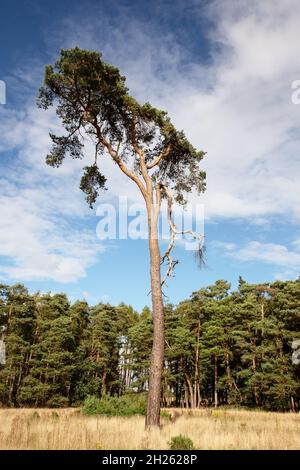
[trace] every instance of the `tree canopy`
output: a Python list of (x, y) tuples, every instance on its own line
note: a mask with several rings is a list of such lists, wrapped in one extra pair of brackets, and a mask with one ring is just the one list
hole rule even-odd
[[(56, 103), (56, 111), (67, 133), (61, 136), (51, 135), (53, 146), (46, 160), (49, 165), (57, 167), (61, 165), (66, 155), (76, 158), (83, 158), (84, 137), (92, 138), (95, 148), (95, 158), (92, 164), (85, 167), (80, 186), (85, 193), (88, 202), (92, 207), (100, 191), (106, 187), (106, 176), (102, 173), (100, 158), (104, 153), (108, 152), (120, 169), (138, 185), (143, 193), (145, 189), (140, 178), (145, 171), (150, 172), (152, 181), (156, 184), (160, 183), (172, 190), (176, 201), (182, 204), (185, 200), (185, 193), (195, 190), (202, 192), (205, 186), (205, 174), (198, 166), (205, 153), (196, 150), (187, 139), (183, 131), (176, 130), (166, 112), (155, 108), (148, 103), (140, 104), (130, 95), (125, 83), (125, 77), (121, 75), (117, 68), (103, 61), (100, 53), (76, 48), (69, 50), (62, 50), (60, 57), (54, 66), (50, 65), (46, 67), (44, 85), (40, 90), (38, 101), (39, 106), (46, 109)], [(144, 167), (140, 163), (144, 158)]]

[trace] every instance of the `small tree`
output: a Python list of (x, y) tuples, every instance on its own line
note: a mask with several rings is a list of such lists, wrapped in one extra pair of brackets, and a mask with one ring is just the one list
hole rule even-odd
[[(160, 411), (161, 377), (163, 368), (164, 348), (164, 315), (162, 289), (162, 284), (172, 272), (176, 263), (171, 256), (177, 229), (172, 220), (172, 207), (174, 200), (182, 205), (185, 201), (184, 194), (194, 189), (199, 193), (205, 190), (205, 174), (198, 166), (205, 153), (196, 150), (186, 138), (183, 132), (175, 129), (166, 113), (153, 107), (148, 103), (141, 105), (129, 94), (125, 84), (125, 80), (117, 68), (104, 62), (99, 52), (92, 52), (77, 48), (69, 50), (62, 50), (59, 58), (54, 66), (48, 65), (45, 71), (44, 85), (40, 90), (38, 101), (40, 107), (46, 109), (55, 103), (57, 112), (67, 133), (61, 136), (50, 134), (53, 144), (51, 152), (47, 155), (46, 162), (53, 167), (59, 167), (68, 153), (73, 158), (83, 158), (84, 144), (84, 136), (88, 136), (94, 142), (95, 152), (95, 161), (90, 165), (85, 167), (80, 185), (90, 206), (94, 205), (100, 190), (105, 189), (106, 179), (99, 167), (99, 155), (108, 154), (123, 173), (137, 185), (144, 199), (147, 211), (149, 236), (150, 267), (154, 333), (151, 360), (148, 405), (146, 420), (146, 426), (159, 425)], [(161, 257), (158, 239), (158, 219), (160, 212), (162, 198), (167, 198), (169, 211), (170, 243), (163, 257)], [(165, 277), (161, 279), (161, 265), (165, 260), (168, 264)]]

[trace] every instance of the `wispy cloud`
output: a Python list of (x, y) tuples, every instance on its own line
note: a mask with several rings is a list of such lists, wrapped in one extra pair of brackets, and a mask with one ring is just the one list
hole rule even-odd
[(236, 244), (231, 242), (225, 242), (217, 240), (213, 240), (210, 244), (213, 248), (224, 250), (227, 252), (231, 252), (236, 249)]
[(75, 161), (74, 165), (68, 164), (56, 172), (45, 165), (44, 159), (49, 147), (48, 131), (57, 128), (56, 120), (51, 113), (46, 116), (29, 105), (21, 112), (1, 110), (0, 130), (3, 137), (1, 143), (2, 149), (10, 152), (6, 162), (2, 162), (2, 172), (0, 176), (0, 204), (1, 208), (0, 229), (0, 256), (3, 257), (0, 264), (0, 278), (15, 280), (51, 280), (61, 282), (74, 282), (86, 275), (87, 268), (97, 260), (99, 254), (104, 248), (97, 240), (93, 230), (75, 228), (74, 220), (84, 220), (89, 212), (80, 193), (74, 190), (78, 181), (78, 170), (83, 164)]
[[(249, 242), (244, 247), (239, 247), (235, 244), (219, 242), (220, 241), (215, 242), (216, 246), (223, 249), (223, 253), (228, 256), (243, 262), (250, 262), (263, 263), (273, 265), (276, 269), (274, 276), (277, 279), (283, 279), (293, 277), (299, 274), (300, 266), (300, 244), (299, 243), (291, 245), (295, 247), (293, 249), (281, 244), (269, 243), (264, 243), (254, 240)], [(283, 271), (278, 272), (278, 268), (284, 268)]]
[[(99, 253), (103, 251), (103, 247), (97, 241), (94, 234), (84, 229), (76, 230), (64, 216), (66, 210), (65, 206), (61, 212), (56, 213), (51, 197), (56, 189), (48, 186), (47, 189), (39, 188), (31, 192), (27, 188), (23, 189), (18, 188), (14, 185), (6, 186), (7, 190), (5, 194), (0, 196), (1, 213), (0, 226), (0, 254), (7, 262), (2, 261), (0, 265), (0, 275), (1, 279), (51, 280), (62, 282), (73, 282), (86, 275), (86, 269), (95, 262)], [(46, 196), (49, 196), (49, 204), (47, 205)], [(61, 190), (60, 197), (65, 197)], [(65, 204), (62, 199), (61, 204)]]
[(282, 266), (287, 266), (296, 268), (300, 268), (300, 252), (291, 250), (285, 246), (280, 244), (268, 243), (261, 243), (257, 241), (250, 241), (245, 247), (238, 250), (234, 252), (233, 256), (240, 260), (247, 261), (261, 261)]

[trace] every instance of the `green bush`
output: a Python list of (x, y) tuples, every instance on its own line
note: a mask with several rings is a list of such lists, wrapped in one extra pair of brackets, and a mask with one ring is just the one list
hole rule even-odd
[(194, 445), (191, 439), (187, 437), (182, 435), (178, 435), (171, 438), (171, 441), (168, 443), (170, 447), (170, 450), (195, 450)]
[(67, 397), (64, 397), (59, 395), (55, 395), (49, 399), (46, 403), (46, 406), (52, 408), (68, 407), (69, 405), (69, 401)]
[(172, 416), (169, 412), (165, 410), (161, 410), (160, 412), (160, 416), (161, 418), (165, 418), (169, 420), (171, 420)]
[(96, 414), (108, 416), (121, 416), (144, 415), (146, 414), (147, 399), (146, 394), (139, 393), (141, 394), (127, 394), (120, 397), (112, 397), (107, 395), (103, 395), (101, 399), (94, 396), (88, 396), (85, 400), (82, 408), (82, 412), (87, 415), (94, 415)]

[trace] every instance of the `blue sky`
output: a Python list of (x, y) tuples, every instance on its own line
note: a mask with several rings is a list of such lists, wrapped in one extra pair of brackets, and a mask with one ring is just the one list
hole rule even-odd
[[(300, 199), (299, 190), (300, 168), (300, 105), (292, 104), (292, 81), (300, 79), (299, 42), (300, 4), (295, 0), (265, 2), (188, 0), (184, 1), (31, 1), (2, 0), (0, 22), (0, 79), (6, 82), (7, 101), (0, 109), (0, 282), (23, 282), (33, 291), (66, 291), (71, 300), (84, 297), (91, 303), (104, 300), (114, 304), (124, 301), (139, 309), (150, 303), (147, 244), (145, 240), (100, 241), (95, 232), (99, 217), (87, 207), (78, 187), (82, 162), (69, 161), (58, 170), (46, 167), (44, 159), (49, 147), (48, 131), (60, 130), (54, 111), (44, 112), (36, 108), (35, 97), (43, 76), (44, 65), (55, 61), (61, 49), (77, 46), (102, 51), (105, 60), (117, 65), (126, 76), (131, 93), (141, 101), (149, 101), (158, 107), (168, 110), (173, 122), (184, 131), (195, 146), (208, 152), (202, 165), (207, 172), (207, 193), (199, 198), (192, 194), (189, 202), (205, 204), (206, 268), (199, 270), (192, 255), (179, 244), (175, 255), (181, 261), (165, 292), (173, 304), (188, 297), (190, 293), (221, 278), (231, 281), (235, 288), (239, 274), (251, 283), (298, 278), (300, 263)], [(107, 162), (108, 190), (99, 202), (116, 204), (117, 196), (126, 194), (132, 203), (140, 200), (135, 188)]]

